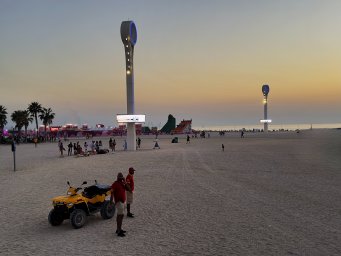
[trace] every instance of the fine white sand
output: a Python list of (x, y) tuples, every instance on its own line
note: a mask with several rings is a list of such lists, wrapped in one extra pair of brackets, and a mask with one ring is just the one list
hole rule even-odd
[[(57, 143), (43, 143), (36, 148), (31, 144), (22, 144), (17, 147), (17, 171), (13, 172), (13, 157), (9, 146), (0, 146), (0, 255), (341, 255), (341, 130), (312, 130), (299, 133), (289, 132), (282, 133), (254, 134), (246, 133), (242, 140), (237, 133), (228, 133), (223, 137), (213, 134), (207, 139), (191, 139), (191, 144), (186, 144), (185, 136), (180, 136), (179, 144), (170, 144), (171, 136), (159, 137), (160, 150), (153, 150), (153, 137), (142, 137), (142, 149), (135, 152), (122, 152), (123, 138), (116, 137), (118, 151), (114, 154), (99, 155), (87, 157), (59, 157)], [(51, 198), (66, 193), (67, 181), (79, 186), (84, 179), (91, 183), (95, 179), (104, 184), (111, 184), (120, 170), (125, 174), (130, 166), (135, 167), (135, 200), (131, 211), (137, 216), (133, 219), (124, 218), (123, 227), (128, 232), (125, 238), (115, 236), (116, 219), (102, 220), (99, 214), (89, 217), (85, 227), (75, 230), (67, 219), (60, 227), (51, 227), (46, 219), (52, 206)], [(109, 138), (102, 139), (106, 148)], [(225, 146), (225, 152), (220, 151), (222, 142)], [(82, 145), (85, 139), (79, 139)]]

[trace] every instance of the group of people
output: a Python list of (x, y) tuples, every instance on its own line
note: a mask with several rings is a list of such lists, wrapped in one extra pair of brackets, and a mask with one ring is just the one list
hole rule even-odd
[(111, 138), (110, 137), (109, 144), (109, 148), (110, 148), (112, 152), (116, 150), (116, 140)]
[(124, 176), (120, 171), (117, 175), (116, 181), (112, 184), (111, 188), (110, 207), (115, 207), (117, 214), (116, 220), (117, 226), (116, 232), (117, 236), (121, 237), (125, 236), (126, 231), (122, 229), (122, 225), (124, 216), (125, 204), (126, 204), (127, 213), (127, 217), (134, 218), (134, 214), (131, 211), (131, 204), (133, 203), (134, 187), (134, 177), (135, 169), (131, 166), (128, 171), (128, 174), (125, 179)]
[[(88, 141), (85, 141), (83, 147), (81, 146), (79, 142), (75, 143), (70, 142), (67, 146), (68, 148), (68, 156), (74, 155), (77, 156), (88, 156), (91, 154), (104, 154), (109, 152), (109, 150), (107, 149), (101, 149), (102, 145), (102, 141), (100, 140), (98, 141), (92, 141), (89, 146)], [(62, 158), (64, 155), (64, 151), (67, 151), (64, 147), (63, 143), (60, 139), (58, 142), (58, 147)]]

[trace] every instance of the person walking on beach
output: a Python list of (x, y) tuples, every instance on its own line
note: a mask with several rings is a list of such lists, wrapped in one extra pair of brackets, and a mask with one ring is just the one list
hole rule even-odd
[(77, 153), (77, 145), (75, 142), (73, 145), (74, 155), (78, 154)]
[(116, 143), (115, 138), (112, 143), (113, 149), (114, 153), (115, 151)]
[(127, 150), (127, 142), (125, 138), (123, 145), (124, 152), (125, 151)]
[(62, 142), (60, 141), (59, 145), (59, 149), (61, 154), (61, 157), (63, 157), (63, 151), (65, 151), (65, 149)]
[(186, 144), (189, 144), (190, 142), (190, 137), (191, 136), (187, 135), (187, 139)]
[(73, 145), (71, 141), (68, 145), (68, 156), (71, 156), (72, 155), (72, 151)]
[(112, 152), (113, 150), (112, 137), (111, 139), (110, 137), (109, 144), (109, 150), (110, 148)]
[(222, 151), (224, 151), (224, 144), (222, 144)]
[(137, 140), (137, 147), (140, 148), (141, 144), (141, 140), (139, 136)]
[(36, 148), (37, 146), (38, 140), (36, 136), (33, 140), (33, 141), (35, 145)]
[(114, 207), (112, 205), (114, 199), (115, 207), (117, 212), (117, 216), (116, 220), (117, 224), (116, 234), (120, 237), (124, 237), (125, 236), (125, 232), (122, 228), (123, 219), (124, 215), (124, 206), (126, 199), (126, 185), (125, 180), (123, 175), (120, 171), (117, 176), (117, 180), (112, 184), (111, 189), (111, 193), (110, 202), (109, 200), (110, 207)]
[(244, 138), (244, 131), (242, 129), (241, 134), (241, 138)]
[(134, 173), (136, 170), (132, 167), (130, 167), (128, 171), (128, 175), (126, 176), (127, 192), (126, 190), (127, 200), (127, 217), (133, 218), (134, 216), (135, 215), (131, 213), (130, 208), (131, 204), (133, 203), (133, 199), (134, 183)]

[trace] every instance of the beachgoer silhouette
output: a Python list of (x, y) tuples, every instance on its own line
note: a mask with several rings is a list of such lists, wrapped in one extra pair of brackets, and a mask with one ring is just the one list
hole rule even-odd
[(78, 154), (77, 153), (77, 145), (75, 142), (73, 145), (74, 155)]
[(113, 151), (115, 151), (116, 143), (115, 138), (112, 143), (113, 149)]
[(88, 145), (86, 141), (84, 143), (84, 150), (86, 154), (88, 150), (88, 148), (87, 150), (88, 146)]
[(63, 151), (65, 151), (65, 149), (62, 142), (60, 141), (59, 145), (59, 149), (61, 154), (61, 157), (63, 157)]
[(109, 147), (111, 150), (112, 152), (113, 150), (112, 138), (110, 138), (109, 143)]
[(72, 155), (72, 153), (73, 145), (71, 141), (68, 145), (68, 156)]

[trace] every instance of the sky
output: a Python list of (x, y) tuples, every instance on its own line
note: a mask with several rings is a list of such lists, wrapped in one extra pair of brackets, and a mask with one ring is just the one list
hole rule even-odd
[(100, 123), (110, 126), (117, 126), (116, 115), (126, 113), (125, 55), (120, 35), (121, 21), (133, 20), (137, 27), (138, 37), (134, 52), (135, 113), (146, 115), (146, 125), (162, 127), (171, 113), (179, 123), (183, 119), (192, 119), (193, 126), (258, 124), (263, 117), (263, 96), (261, 90), (263, 84), (269, 84), (268, 113), (274, 124), (312, 123), (341, 123), (341, 1), (337, 0), (247, 0), (129, 0), (92, 0), (0, 0), (0, 105), (7, 107), (9, 128), (12, 124), (9, 116), (13, 111), (26, 109), (30, 103), (36, 101), (55, 112), (54, 126), (72, 123), (93, 125)]

